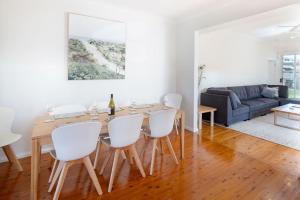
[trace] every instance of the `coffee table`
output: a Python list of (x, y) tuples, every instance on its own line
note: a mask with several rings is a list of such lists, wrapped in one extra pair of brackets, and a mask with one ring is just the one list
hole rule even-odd
[(283, 124), (279, 124), (277, 119), (279, 114), (282, 113), (288, 114), (289, 118), (291, 116), (289, 115), (300, 116), (300, 105), (296, 104), (287, 104), (282, 106), (280, 106), (272, 109), (270, 110), (274, 112), (274, 125), (275, 125), (287, 128), (293, 129), (300, 130), (299, 128), (290, 127)]

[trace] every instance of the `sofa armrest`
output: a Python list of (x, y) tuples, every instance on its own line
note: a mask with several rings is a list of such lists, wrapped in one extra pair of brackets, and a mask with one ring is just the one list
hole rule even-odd
[(226, 95), (213, 94), (207, 93), (201, 93), (201, 105), (213, 107), (217, 109), (217, 110), (215, 114), (215, 121), (219, 123), (228, 124), (229, 119), (232, 117), (232, 105), (231, 107), (230, 97)]
[(282, 98), (288, 98), (288, 86), (282, 85), (268, 85), (268, 87), (278, 87), (279, 89), (279, 97)]
[(220, 95), (228, 96), (229, 97), (232, 109), (236, 109), (237, 108), (239, 103), (238, 103), (234, 97), (234, 92), (230, 90), (220, 90), (212, 89), (208, 89), (206, 93)]

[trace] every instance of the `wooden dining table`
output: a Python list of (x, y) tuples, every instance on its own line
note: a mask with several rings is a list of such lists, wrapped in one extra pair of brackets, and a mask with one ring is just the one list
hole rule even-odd
[[(35, 121), (34, 124), (31, 137), (32, 137), (32, 146), (31, 169), (31, 199), (34, 200), (38, 199), (38, 186), (39, 176), (41, 157), (41, 147), (44, 145), (52, 144), (51, 136), (52, 130), (62, 125), (78, 122), (94, 120), (99, 121), (102, 125), (101, 133), (107, 133), (107, 125), (110, 117), (107, 113), (93, 114), (86, 114), (79, 116), (74, 117), (51, 120), (50, 121), (48, 113), (43, 116), (38, 117)], [(151, 105), (139, 108), (124, 107), (119, 110), (117, 110), (115, 116), (120, 116), (136, 114), (144, 114), (144, 123), (147, 123), (149, 116), (149, 112), (158, 110), (167, 109), (164, 105), (160, 104), (151, 104)], [(180, 122), (180, 158), (184, 160), (184, 150), (185, 118), (185, 114), (183, 110), (178, 110), (176, 117)]]

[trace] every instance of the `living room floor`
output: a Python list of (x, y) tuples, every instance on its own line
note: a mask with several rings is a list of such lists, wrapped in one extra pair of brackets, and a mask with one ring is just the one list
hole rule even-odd
[[(104, 175), (98, 177), (104, 193), (102, 196), (98, 196), (86, 171), (82, 165), (75, 166), (70, 169), (61, 193), (60, 199), (145, 199), (270, 199), (300, 199), (300, 193), (300, 152), (295, 150), (222, 127), (216, 126), (212, 128), (205, 124), (201, 135), (186, 134), (185, 160), (180, 162), (179, 167), (175, 164), (167, 149), (163, 146), (164, 155), (157, 153), (154, 175), (142, 178), (137, 168), (126, 161), (120, 162), (112, 193), (107, 193), (111, 165), (104, 171)], [(16, 168), (6, 163), (0, 163), (0, 199), (30, 199), (30, 158), (25, 158), (20, 160), (25, 172), (18, 173)], [(51, 160), (49, 154), (44, 154), (40, 173), (39, 199), (51, 199), (54, 193), (48, 193), (48, 179), (50, 172)], [(152, 145), (148, 145), (145, 149), (145, 153), (140, 154), (146, 173), (149, 174), (149, 169)], [(179, 137), (173, 132), (171, 139), (176, 150), (179, 146)], [(145, 142), (141, 139), (138, 146), (138, 153), (144, 148)], [(102, 153), (101, 160), (106, 155)]]

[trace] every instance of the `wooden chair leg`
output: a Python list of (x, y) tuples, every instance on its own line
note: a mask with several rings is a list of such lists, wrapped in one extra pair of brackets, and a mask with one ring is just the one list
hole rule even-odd
[(143, 134), (144, 140), (147, 140), (148, 139), (146, 134)]
[(178, 128), (178, 122), (176, 118), (175, 120), (175, 124), (176, 134), (179, 135)]
[(51, 183), (52, 180), (54, 175), (57, 164), (57, 162), (58, 162), (55, 158), (54, 163), (52, 167), (51, 173), (49, 178), (48, 183)]
[(126, 155), (124, 151), (125, 150), (121, 150), (121, 155), (124, 160), (126, 159)]
[(112, 187), (114, 179), (116, 173), (116, 169), (117, 165), (120, 152), (120, 149), (116, 149), (114, 155), (114, 159), (111, 173), (109, 185), (108, 190), (108, 192), (111, 192), (112, 191)]
[(94, 162), (93, 167), (95, 169), (96, 169), (99, 161), (99, 157), (101, 149), (101, 141), (99, 140), (97, 144), (96, 153)]
[(62, 170), (60, 176), (57, 186), (53, 199), (54, 200), (58, 200), (62, 187), (64, 183), (65, 178), (67, 174), (68, 170), (70, 166), (70, 163), (69, 162), (65, 162)]
[(97, 177), (93, 167), (90, 159), (88, 155), (87, 157), (83, 158), (83, 161), (85, 166), (94, 185), (96, 189), (98, 194), (101, 195), (102, 195), (102, 190)]
[(129, 161), (132, 166), (133, 163), (133, 155), (131, 151), (129, 149), (128, 153)]
[(169, 138), (170, 137), (166, 136), (165, 139), (166, 142), (169, 150), (176, 164), (179, 164), (175, 153)]
[(57, 161), (59, 162), (58, 165), (57, 170), (56, 168), (54, 176), (49, 187), (48, 192), (51, 192), (57, 180), (62, 169), (63, 169), (64, 163), (63, 161)]
[(161, 154), (163, 154), (163, 150), (162, 141), (160, 137), (159, 139), (158, 139), (160, 144), (160, 148)]
[(106, 167), (110, 158), (111, 158), (113, 151), (109, 151), (108, 153), (109, 155), (105, 157), (105, 160), (104, 160), (100, 170), (99, 175), (102, 175), (104, 171), (104, 170)]
[(17, 159), (15, 154), (9, 145), (4, 146), (2, 147), (4, 152), (8, 159), (11, 164), (15, 164), (17, 167), (19, 171), (23, 171), (23, 169), (20, 163), (19, 164), (19, 160)]
[(153, 141), (152, 157), (151, 159), (150, 174), (151, 176), (153, 173), (154, 163), (155, 159), (155, 155), (157, 143), (157, 138), (154, 138)]
[(140, 172), (142, 176), (142, 177), (146, 177), (143, 167), (137, 152), (135, 146), (136, 145), (131, 145), (130, 148), (130, 150), (129, 150), (132, 154), (135, 160), (135, 162), (137, 166), (138, 167)]

